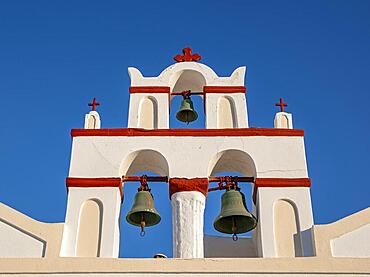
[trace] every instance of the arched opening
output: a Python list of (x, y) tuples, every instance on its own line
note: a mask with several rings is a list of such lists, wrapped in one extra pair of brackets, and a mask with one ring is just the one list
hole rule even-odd
[(220, 172), (241, 172), (242, 176), (249, 177), (256, 177), (256, 169), (255, 164), (251, 156), (245, 152), (240, 150), (234, 149), (227, 150), (221, 151), (214, 156), (211, 160), (208, 167), (208, 172), (209, 176), (213, 176)]
[[(191, 100), (193, 103), (194, 109), (198, 115), (198, 119), (195, 121), (187, 124), (176, 119), (176, 113), (179, 111), (183, 98), (181, 95), (171, 95), (170, 112), (170, 128), (182, 128), (186, 127), (193, 128), (205, 128), (205, 123), (204, 100), (203, 95), (191, 95)], [(179, 93), (183, 91), (191, 90), (191, 92), (203, 92), (203, 87), (206, 86), (206, 80), (202, 73), (198, 71), (194, 70), (182, 70), (173, 74), (172, 78), (170, 79), (170, 83), (171, 93)]]
[[(172, 212), (168, 192), (168, 184), (164, 182), (148, 182), (154, 201), (154, 205), (161, 217), (161, 221), (157, 225), (145, 228), (145, 237), (140, 237), (140, 227), (129, 224), (126, 220), (126, 216), (133, 206), (135, 195), (141, 183), (137, 182), (124, 182), (124, 200), (121, 209), (121, 215), (120, 228), (121, 232), (120, 247), (120, 257), (129, 258), (152, 258), (155, 254), (160, 253), (164, 254), (169, 257), (172, 257)], [(127, 176), (140, 176), (144, 175), (151, 176), (169, 176), (169, 167), (166, 158), (160, 153), (154, 150), (145, 149), (136, 151), (127, 156), (123, 162), (121, 168), (122, 175)], [(135, 241), (135, 247), (127, 247), (129, 241)]]
[(151, 129), (157, 129), (158, 127), (158, 105), (155, 99), (151, 97), (149, 97), (141, 100), (139, 108), (139, 120), (138, 118), (140, 128)]
[(218, 101), (217, 108), (217, 128), (237, 128), (236, 112), (234, 100), (228, 97), (221, 97)]
[(78, 231), (76, 247), (76, 257), (100, 257), (101, 234), (103, 214), (103, 207), (102, 203), (98, 200), (94, 199), (89, 199), (83, 203), (80, 210), (78, 226)]
[(280, 199), (282, 200), (277, 200), (274, 204), (274, 210), (273, 217), (274, 223), (275, 245), (276, 253), (277, 257), (302, 257), (302, 248), (299, 225), (299, 220), (295, 204), (287, 200)]
[[(255, 247), (252, 237), (251, 238), (253, 231), (238, 235), (238, 241), (234, 242), (230, 234), (224, 234), (215, 230), (213, 224), (221, 210), (221, 197), (225, 190), (217, 191), (209, 192), (206, 200), (205, 217), (205, 236), (204, 243), (205, 257), (257, 257), (257, 250)], [(222, 151), (216, 154), (211, 160), (208, 168), (209, 176), (226, 176), (249, 177), (255, 177), (256, 171), (254, 163), (251, 157), (246, 153), (239, 150), (231, 149)], [(252, 206), (252, 184), (247, 182), (238, 182), (238, 185), (245, 196), (246, 204), (249, 212), (255, 215)], [(210, 183), (210, 187), (217, 187), (217, 183)]]
[(206, 84), (206, 80), (201, 72), (194, 70), (190, 70), (186, 69), (177, 72), (173, 74), (171, 80), (170, 78), (170, 83), (171, 91), (175, 92), (187, 90), (196, 91), (203, 91), (203, 88)]
[(142, 150), (138, 150), (131, 153), (126, 157), (121, 165), (121, 170), (120, 168), (121, 175), (129, 176), (130, 175), (134, 175), (140, 172), (153, 172), (162, 176), (168, 176), (169, 172), (169, 167), (168, 163), (166, 159), (162, 154), (155, 150), (147, 149)]

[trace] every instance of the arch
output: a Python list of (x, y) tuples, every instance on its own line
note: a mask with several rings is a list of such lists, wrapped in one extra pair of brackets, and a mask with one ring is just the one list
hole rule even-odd
[(169, 84), (172, 92), (173, 91), (178, 92), (186, 90), (197, 91), (203, 91), (203, 87), (207, 84), (205, 77), (202, 72), (197, 70), (191, 69), (185, 69), (176, 72), (172, 75), (169, 81)]
[(166, 158), (159, 152), (155, 150), (147, 149), (142, 150), (138, 150), (131, 153), (124, 159), (121, 165), (120, 172), (121, 175), (133, 175), (139, 173), (139, 172), (150, 171), (163, 176), (169, 176), (169, 166)]
[(251, 156), (245, 152), (240, 150), (233, 149), (229, 149), (220, 152), (215, 155), (210, 161), (208, 168), (208, 175), (213, 176), (219, 172), (239, 172), (245, 176), (252, 177), (256, 177), (256, 167), (254, 162)]
[(77, 238), (76, 245), (76, 257), (99, 257), (100, 255), (101, 238), (102, 228), (103, 206), (100, 200), (94, 199), (88, 199), (81, 205), (78, 224)]
[(88, 120), (88, 124), (87, 128), (90, 129), (96, 129), (96, 119), (94, 115), (89, 115)]
[(217, 128), (237, 128), (236, 111), (234, 100), (231, 97), (223, 96), (225, 97), (220, 97), (217, 104)]
[(277, 257), (298, 257), (302, 256), (302, 246), (300, 232), (300, 228), (298, 212), (297, 207), (294, 202), (286, 199), (279, 199), (274, 202), (273, 209), (274, 234), (275, 238), (275, 248)]
[(144, 97), (140, 102), (139, 107), (138, 120), (139, 124), (138, 126), (142, 128), (149, 129), (157, 129), (158, 127), (158, 104), (155, 98), (151, 97)]

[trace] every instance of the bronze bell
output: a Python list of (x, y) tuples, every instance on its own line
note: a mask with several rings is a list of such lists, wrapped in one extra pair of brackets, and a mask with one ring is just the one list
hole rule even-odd
[(144, 228), (155, 225), (159, 223), (161, 219), (160, 215), (154, 206), (154, 200), (152, 194), (146, 190), (142, 190), (137, 192), (134, 199), (134, 203), (131, 209), (128, 213), (126, 217), (127, 222), (133, 225), (141, 227), (141, 236), (145, 235)]
[(214, 222), (214, 228), (218, 231), (224, 233), (233, 234), (233, 240), (237, 240), (236, 234), (243, 233), (247, 232), (255, 228), (257, 224), (257, 220), (247, 209), (245, 201), (245, 197), (243, 193), (236, 189), (230, 189), (223, 193), (221, 201), (221, 211)]
[(188, 123), (191, 122), (195, 121), (198, 117), (198, 115), (196, 111), (194, 110), (193, 103), (190, 98), (190, 95), (188, 94), (184, 94), (183, 96), (184, 98), (182, 102), (179, 110), (176, 115), (176, 118), (180, 121)]

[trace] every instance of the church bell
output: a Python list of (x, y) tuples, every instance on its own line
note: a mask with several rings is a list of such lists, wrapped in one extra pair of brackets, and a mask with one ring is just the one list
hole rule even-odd
[(248, 210), (246, 206), (244, 194), (237, 189), (230, 189), (223, 193), (221, 201), (221, 211), (214, 222), (214, 228), (218, 231), (224, 233), (233, 234), (233, 240), (237, 240), (237, 234), (244, 233), (249, 231), (255, 228), (257, 224), (257, 220)]
[(184, 98), (182, 102), (179, 110), (176, 115), (176, 117), (179, 121), (186, 122), (187, 124), (194, 121), (198, 118), (198, 114), (197, 113), (194, 109), (192, 100), (190, 99), (190, 95), (188, 94), (184, 94), (183, 96)]
[(160, 215), (154, 206), (154, 200), (152, 195), (150, 191), (142, 190), (137, 192), (134, 199), (134, 203), (131, 209), (128, 213), (126, 217), (127, 222), (133, 225), (141, 227), (141, 236), (145, 235), (144, 227), (147, 227), (155, 225), (159, 223), (161, 219)]

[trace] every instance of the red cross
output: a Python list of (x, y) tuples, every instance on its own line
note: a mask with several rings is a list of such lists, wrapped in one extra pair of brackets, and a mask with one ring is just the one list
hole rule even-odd
[(91, 103), (87, 103), (89, 104), (87, 105), (92, 107), (92, 111), (95, 111), (97, 106), (101, 105), (99, 104), (101, 103), (97, 102), (95, 96), (93, 100)]
[(286, 102), (285, 104), (282, 98), (280, 98), (280, 102), (275, 104), (275, 106), (279, 106), (281, 110), (281, 112), (284, 112), (284, 107), (287, 107), (288, 105)]
[(202, 57), (198, 54), (192, 54), (192, 49), (188, 47), (187, 47), (182, 50), (183, 51), (183, 55), (179, 54), (174, 57), (174, 60), (178, 62), (182, 62), (199, 61), (201, 58)]

